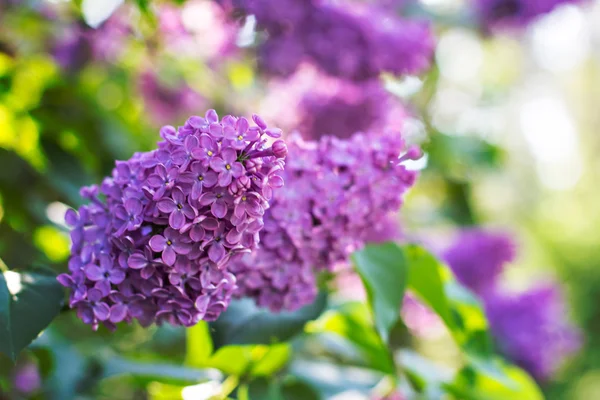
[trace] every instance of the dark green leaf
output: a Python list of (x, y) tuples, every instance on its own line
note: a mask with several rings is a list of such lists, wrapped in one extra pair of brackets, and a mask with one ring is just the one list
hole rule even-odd
[(4, 275), (0, 273), (0, 350), (1, 350), (14, 361), (16, 358), (13, 348), (11, 329), (11, 319), (10, 310), (11, 298)]
[(101, 360), (103, 365), (103, 378), (106, 378), (123, 374), (129, 374), (134, 376), (173, 380), (185, 382), (197, 382), (207, 380), (220, 379), (220, 373), (213, 369), (200, 369), (190, 368), (172, 364), (146, 363), (132, 361), (116, 356), (112, 355), (105, 357)]
[(384, 342), (388, 342), (391, 329), (395, 326), (400, 317), (399, 311), (401, 306), (406, 284), (407, 266), (402, 249), (392, 242), (383, 244), (366, 246), (363, 250), (354, 253), (352, 257), (355, 267), (360, 275), (367, 292), (369, 303), (372, 309), (377, 330)]
[(317, 318), (325, 308), (327, 301), (327, 293), (320, 293), (314, 303), (294, 312), (273, 313), (266, 309), (257, 307), (252, 300), (248, 299), (237, 300), (232, 302), (227, 310), (222, 314), (218, 320), (211, 324), (211, 332), (215, 348), (233, 344), (270, 344), (288, 340), (302, 331), (306, 323)]
[(248, 396), (250, 400), (319, 400), (322, 398), (315, 388), (294, 376), (286, 376), (283, 381), (276, 379), (269, 380), (265, 379), (258, 379), (251, 382), (248, 386)]
[[(63, 296), (62, 286), (57, 282), (55, 277), (37, 273), (19, 273), (12, 271), (4, 272), (0, 285), (0, 339), (0, 351), (15, 360), (19, 352), (33, 341), (50, 323), (60, 312)], [(7, 302), (7, 292), (9, 296)]]

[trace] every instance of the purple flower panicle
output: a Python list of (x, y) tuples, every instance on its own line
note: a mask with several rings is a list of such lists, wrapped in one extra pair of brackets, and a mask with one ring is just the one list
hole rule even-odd
[(495, 293), (491, 294), (485, 298), (486, 312), (490, 322), (491, 330), (501, 351), (514, 362), (522, 367), (534, 376), (537, 380), (542, 381), (549, 379), (564, 362), (566, 358), (576, 352), (581, 346), (580, 332), (566, 319), (565, 306), (558, 286), (552, 285), (538, 287), (518, 295), (510, 295)]
[(336, 5), (329, 2), (321, 2), (306, 0), (253, 0), (225, 1), (221, 0), (226, 9), (237, 8), (243, 12), (255, 15), (258, 26), (268, 32), (268, 39), (259, 46), (259, 60), (263, 70), (276, 75), (287, 76), (293, 73), (302, 62), (306, 61), (318, 66), (325, 73), (348, 80), (361, 81), (377, 77), (381, 72), (390, 72), (396, 74), (412, 74), (421, 72), (429, 67), (434, 48), (433, 36), (429, 24), (415, 21), (401, 20), (388, 11), (379, 10), (375, 7), (361, 7), (357, 4)]
[(443, 259), (447, 262), (459, 281), (477, 294), (481, 294), (493, 288), (506, 265), (514, 260), (516, 255), (516, 246), (511, 237), (507, 234), (479, 229), (469, 229), (460, 233), (453, 244), (443, 253)]
[[(239, 288), (235, 295), (253, 297), (259, 305), (267, 307), (274, 311), (294, 310), (313, 301), (317, 292), (316, 273), (322, 270), (332, 270), (338, 263), (346, 263), (350, 254), (364, 245), (369, 228), (377, 225), (400, 207), (404, 193), (415, 181), (416, 173), (405, 168), (399, 155), (405, 150), (404, 142), (398, 134), (376, 135), (357, 134), (349, 139), (343, 140), (327, 136), (316, 142), (306, 142), (297, 138), (291, 142), (284, 178), (287, 186), (275, 194), (271, 208), (265, 212), (264, 228), (260, 233), (260, 249), (232, 263), (230, 268), (236, 275)], [(418, 157), (413, 151), (407, 157)]]
[(474, 0), (477, 14), (481, 24), (485, 30), (490, 31), (506, 28), (520, 28), (525, 26), (538, 17), (552, 11), (557, 7), (564, 4), (571, 4), (580, 2), (582, 0), (538, 0), (534, 1), (530, 0)]
[(162, 140), (155, 151), (134, 154), (128, 161), (117, 162), (111, 176), (104, 179), (101, 185), (82, 188), (82, 195), (91, 202), (76, 211), (70, 209), (65, 218), (71, 227), (72, 255), (69, 261), (69, 273), (58, 276), (59, 283), (72, 289), (70, 303), (84, 322), (97, 328), (100, 323), (115, 329), (115, 323), (136, 319), (143, 325), (166, 322), (176, 325), (190, 326), (201, 320), (214, 320), (227, 307), (236, 285), (236, 278), (228, 268), (229, 261), (256, 248), (258, 244), (258, 233), (264, 225), (263, 217), (275, 190), (283, 185), (282, 172), (287, 149), (282, 140), (269, 145), (268, 137), (277, 130), (269, 130), (259, 117), (253, 118), (260, 122), (253, 126), (244, 118), (226, 116), (220, 120), (214, 110), (209, 110), (204, 117), (192, 117), (179, 129), (167, 126), (161, 129)]

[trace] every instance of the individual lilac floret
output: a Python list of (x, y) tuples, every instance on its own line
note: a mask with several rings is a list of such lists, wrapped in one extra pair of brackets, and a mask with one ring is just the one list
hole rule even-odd
[(477, 13), (481, 24), (484, 30), (488, 31), (492, 31), (504, 28), (518, 28), (523, 27), (541, 15), (546, 14), (552, 11), (557, 7), (564, 4), (572, 4), (581, 2), (581, 0), (474, 0)]
[(91, 202), (77, 211), (69, 210), (64, 218), (71, 227), (72, 255), (69, 261), (69, 273), (58, 276), (59, 283), (72, 289), (70, 303), (82, 320), (96, 328), (101, 322), (111, 329), (115, 323), (137, 319), (144, 327), (154, 322), (190, 326), (201, 320), (215, 320), (228, 305), (236, 284), (236, 278), (228, 268), (230, 260), (256, 248), (258, 243), (258, 233), (264, 225), (263, 217), (275, 190), (283, 185), (282, 171), (288, 147), (280, 140), (268, 144), (279, 131), (267, 128), (263, 120), (255, 115), (253, 127), (245, 118), (226, 116), (220, 121), (214, 110), (209, 110), (204, 118), (195, 116), (188, 119), (183, 128), (165, 127), (160, 132), (163, 139), (154, 151), (134, 154), (128, 161), (118, 161), (110, 177), (105, 178), (102, 185), (82, 188), (82, 196)]
[(565, 306), (558, 286), (552, 285), (547, 285), (516, 295), (511, 295), (492, 293), (484, 299), (486, 311), (490, 324), (492, 333), (495, 338), (500, 350), (510, 359), (533, 375), (537, 380), (542, 381), (549, 379), (565, 361), (571, 355), (579, 349), (581, 344), (580, 332), (566, 319)]
[(417, 158), (421, 155), (411, 149), (406, 156), (400, 157), (401, 153), (406, 151), (404, 142), (399, 134), (357, 135), (344, 140), (325, 136), (318, 142), (305, 142), (297, 138), (292, 142), (284, 176), (287, 185), (276, 194), (271, 208), (266, 212), (264, 220), (265, 226), (260, 233), (260, 249), (243, 257), (240, 261), (231, 263), (230, 270), (237, 274), (239, 290), (235, 294), (254, 298), (258, 305), (268, 307), (273, 311), (294, 310), (313, 301), (316, 294), (316, 274), (323, 270), (332, 270), (336, 264), (347, 263), (350, 254), (364, 245), (365, 235), (368, 229), (382, 222), (401, 206), (403, 194), (415, 181), (416, 173), (405, 168), (401, 162), (409, 157)]
[(451, 247), (444, 252), (443, 259), (447, 262), (459, 281), (476, 293), (481, 294), (493, 287), (507, 263), (514, 262), (516, 247), (510, 236), (503, 233), (486, 231), (479, 229), (470, 229), (460, 233)]

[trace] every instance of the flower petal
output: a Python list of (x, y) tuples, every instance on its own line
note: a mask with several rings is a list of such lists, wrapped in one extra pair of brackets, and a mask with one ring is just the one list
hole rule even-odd
[(178, 230), (182, 228), (185, 225), (186, 219), (183, 213), (178, 210), (179, 211), (172, 212), (169, 217), (169, 225), (174, 229)]
[(149, 244), (151, 249), (155, 252), (160, 252), (164, 250), (166, 246), (166, 242), (167, 242), (166, 238), (161, 235), (155, 235), (150, 239)]
[(127, 316), (127, 306), (123, 304), (116, 304), (111, 307), (110, 312), (110, 316), (109, 320), (113, 323), (117, 323), (123, 321)]
[(176, 254), (172, 246), (167, 246), (163, 252), (162, 255), (162, 259), (164, 263), (170, 266), (173, 266), (175, 262), (176, 258)]

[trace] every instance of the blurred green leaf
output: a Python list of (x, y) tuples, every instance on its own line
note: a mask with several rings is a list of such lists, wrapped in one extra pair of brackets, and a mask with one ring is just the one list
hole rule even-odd
[(208, 322), (202, 321), (194, 326), (186, 330), (186, 340), (187, 342), (186, 357), (185, 361), (186, 365), (194, 367), (201, 367), (206, 366), (208, 360), (213, 352), (213, 345), (209, 330)]
[(57, 282), (55, 277), (38, 273), (18, 273), (13, 271), (3, 272), (0, 282), (0, 352), (6, 354), (14, 361), (20, 351), (31, 343), (50, 323), (60, 313), (63, 297), (62, 286)]
[(317, 318), (325, 308), (327, 301), (327, 293), (320, 293), (313, 304), (308, 305), (294, 312), (287, 312), (273, 313), (266, 309), (257, 307), (251, 299), (245, 299), (232, 301), (228, 309), (214, 322), (210, 324), (213, 341), (215, 348), (233, 344), (269, 344), (288, 340), (302, 331), (306, 323)]
[(206, 369), (190, 368), (178, 365), (171, 364), (139, 362), (132, 361), (113, 355), (100, 358), (103, 366), (103, 370), (102, 377), (105, 378), (125, 374), (136, 376), (160, 379), (166, 379), (184, 382), (198, 382), (208, 380), (220, 379), (220, 373), (213, 369)]
[(248, 386), (248, 396), (249, 400), (319, 400), (322, 398), (315, 388), (302, 380), (292, 376), (287, 376), (281, 381), (278, 379), (261, 379), (253, 380)]
[(283, 343), (269, 346), (264, 345), (246, 346), (238, 346), (234, 345), (222, 347), (207, 361), (205, 366), (218, 369), (227, 374), (239, 376), (245, 375), (254, 376), (268, 376), (282, 369), (287, 363), (291, 355), (291, 349), (288, 343)]
[(441, 171), (446, 175), (455, 179), (466, 179), (472, 170), (479, 168), (492, 168), (499, 167), (503, 158), (503, 152), (499, 147), (494, 145), (479, 138), (470, 136), (452, 136), (437, 132), (431, 136), (431, 142), (425, 147), (429, 155), (429, 164), (431, 167)]
[(487, 321), (482, 306), (475, 296), (455, 281), (449, 268), (437, 260), (433, 255), (423, 248), (415, 245), (408, 245), (403, 247), (409, 264), (408, 287), (427, 305), (438, 314), (449, 330), (459, 346), (466, 350), (475, 350), (479, 354), (491, 355), (491, 341), (487, 328)]
[(420, 299), (424, 301), (443, 321), (450, 330), (455, 330), (455, 323), (453, 319), (448, 299), (445, 293), (444, 283), (441, 274), (441, 266), (435, 257), (422, 248), (417, 246), (406, 246), (404, 249), (409, 263), (408, 288), (416, 293)]
[(501, 373), (510, 381), (510, 385), (506, 385), (490, 376), (478, 371), (474, 374), (469, 368), (464, 369), (460, 372), (452, 383), (444, 385), (445, 390), (450, 394), (454, 395), (456, 399), (465, 400), (503, 400), (507, 399), (522, 400), (544, 400), (544, 395), (531, 377), (522, 370), (516, 367), (507, 365), (499, 359), (494, 360), (500, 367)]
[(358, 303), (347, 303), (335, 310), (329, 311), (316, 321), (310, 324), (308, 328), (309, 332), (313, 333), (324, 332), (334, 333), (350, 341), (360, 352), (368, 367), (378, 371), (390, 374), (395, 374), (396, 369), (388, 348), (382, 341), (373, 327), (369, 311), (364, 304)]
[(232, 345), (222, 347), (213, 354), (213, 346), (209, 331), (209, 325), (205, 322), (201, 322), (193, 327), (187, 329), (187, 342), (186, 365), (201, 368), (216, 368), (230, 375), (268, 376), (281, 369), (288, 361), (291, 355), (291, 347), (286, 343), (271, 345), (248, 345), (244, 346)]
[(279, 370), (287, 363), (290, 358), (292, 353), (291, 347), (288, 343), (283, 343), (269, 346), (265, 349), (257, 350), (260, 352), (264, 352), (264, 354), (256, 354), (257, 349), (254, 349), (255, 357), (259, 360), (253, 363), (250, 373), (253, 376), (270, 376)]
[(375, 245), (368, 245), (362, 250), (354, 253), (352, 257), (354, 265), (360, 276), (367, 291), (368, 301), (373, 313), (377, 330), (379, 334), (386, 344), (389, 340), (389, 334), (400, 318), (399, 312), (402, 302), (406, 285), (407, 267), (402, 249), (393, 243), (386, 243)]
[(514, 367), (507, 367), (498, 359), (494, 356), (491, 335), (488, 330), (487, 320), (481, 304), (475, 295), (458, 283), (454, 278), (450, 269), (439, 261), (425, 249), (414, 245), (408, 245), (403, 247), (410, 266), (409, 271), (408, 283), (409, 289), (413, 290), (421, 300), (440, 316), (452, 335), (459, 347), (463, 350), (467, 364), (480, 379), (491, 381), (507, 390), (514, 390), (516, 385), (512, 377), (506, 371), (511, 371), (514, 376), (516, 370), (530, 380), (527, 374)]

